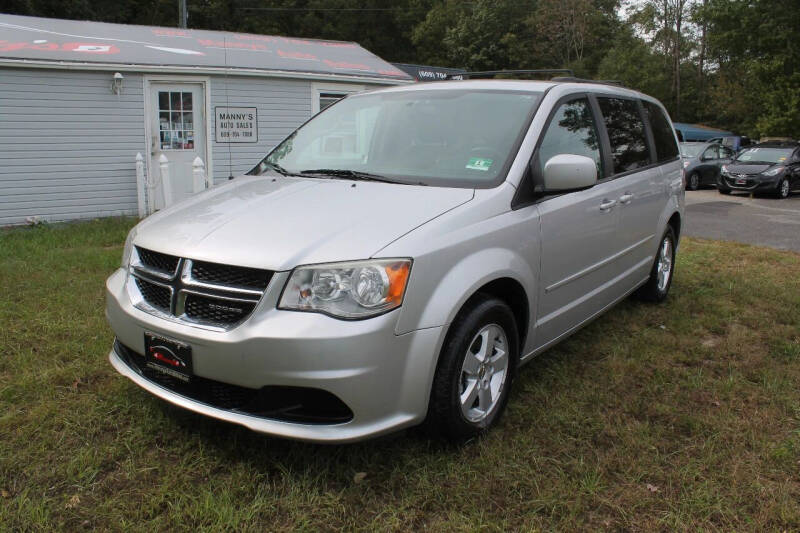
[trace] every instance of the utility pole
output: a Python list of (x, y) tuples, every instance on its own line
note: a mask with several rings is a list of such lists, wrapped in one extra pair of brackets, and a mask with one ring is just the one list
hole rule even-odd
[(178, 24), (179, 28), (187, 29), (187, 26), (188, 13), (187, 8), (187, 0), (178, 0)]

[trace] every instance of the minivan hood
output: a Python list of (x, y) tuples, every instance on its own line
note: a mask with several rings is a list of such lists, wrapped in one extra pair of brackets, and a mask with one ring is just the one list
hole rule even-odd
[(394, 240), (445, 212), (471, 200), (474, 194), (473, 189), (464, 189), (328, 179), (259, 176), (238, 178), (148, 217), (137, 228), (134, 244), (151, 250), (194, 259), (274, 270), (288, 270), (298, 265), (368, 258)]

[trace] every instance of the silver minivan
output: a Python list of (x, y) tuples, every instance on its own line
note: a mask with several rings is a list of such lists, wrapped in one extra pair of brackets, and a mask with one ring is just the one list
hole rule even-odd
[(280, 143), (249, 173), (146, 218), (129, 233), (120, 268), (107, 280), (107, 316), (116, 337), (110, 356), (111, 365), (142, 388), (178, 406), (271, 435), (321, 442), (351, 442), (420, 424), (446, 438), (463, 439), (482, 433), (500, 420), (518, 368), (634, 292), (649, 301), (664, 301), (670, 288), (684, 209), (683, 175), (676, 137), (665, 109), (653, 98), (613, 85), (573, 81), (468, 80), (395, 87), (347, 97), (318, 114)]

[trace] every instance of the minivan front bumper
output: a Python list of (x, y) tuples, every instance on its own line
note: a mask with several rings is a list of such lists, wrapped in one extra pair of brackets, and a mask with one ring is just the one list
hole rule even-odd
[(319, 442), (342, 443), (375, 436), (420, 423), (425, 417), (433, 374), (442, 336), (442, 327), (428, 328), (396, 336), (397, 310), (365, 321), (342, 321), (321, 314), (278, 310), (274, 304), (289, 273), (276, 273), (260, 304), (251, 317), (238, 327), (227, 331), (210, 330), (153, 316), (133, 306), (125, 288), (127, 272), (121, 268), (107, 280), (107, 318), (120, 344), (135, 353), (143, 354), (145, 332), (167, 337), (191, 346), (194, 376), (224, 385), (257, 390), (268, 387), (322, 390), (341, 400), (352, 413), (352, 419), (343, 423), (299, 423), (268, 416), (256, 416), (194, 399), (149, 378), (126, 360), (119, 347), (112, 348), (108, 358), (116, 370), (150, 393), (181, 407), (215, 418), (242, 425), (255, 431), (283, 437)]

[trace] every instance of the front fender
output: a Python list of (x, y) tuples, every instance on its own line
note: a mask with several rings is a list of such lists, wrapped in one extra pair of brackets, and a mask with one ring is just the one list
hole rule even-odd
[[(535, 287), (536, 274), (529, 264), (517, 251), (507, 248), (494, 247), (480, 250), (460, 258), (450, 268), (444, 269), (436, 275), (432, 276), (438, 265), (447, 264), (442, 257), (428, 257), (415, 261), (414, 270), (423, 273), (420, 280), (414, 279), (410, 282), (408, 298), (404, 303), (402, 312), (397, 327), (400, 334), (419, 329), (449, 325), (453, 321), (465, 302), (483, 286), (492, 281), (502, 278), (511, 278), (526, 288), (528, 307), (532, 314), (536, 307), (534, 285)], [(527, 325), (519, 325), (522, 334), (525, 329), (530, 334), (530, 324), (535, 322), (531, 319)]]

